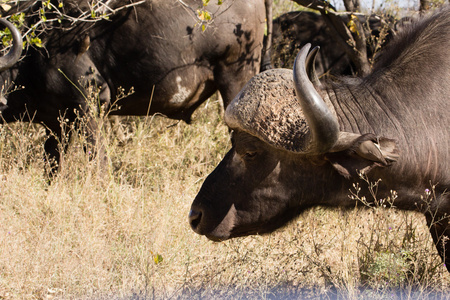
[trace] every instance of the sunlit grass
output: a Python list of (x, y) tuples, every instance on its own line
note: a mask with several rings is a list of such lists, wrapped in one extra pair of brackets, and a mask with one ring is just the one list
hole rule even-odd
[(199, 109), (191, 126), (161, 117), (127, 119), (123, 128), (126, 140), (121, 142), (112, 134), (106, 134), (110, 167), (99, 172), (96, 161), (90, 161), (83, 150), (83, 139), (75, 138), (64, 161), (64, 168), (49, 186), (44, 170), (45, 162), (42, 158), (43, 129), (21, 123), (2, 127), (0, 138), (0, 299), (90, 298), (95, 297), (186, 298), (198, 297), (213, 298), (245, 297), (254, 298), (303, 297), (331, 297), (356, 298), (366, 296), (388, 299), (393, 295), (400, 299), (437, 296), (445, 297), (450, 290), (450, 278), (440, 262), (422, 216), (379, 207), (346, 211), (318, 209), (309, 210), (287, 227), (267, 236), (254, 236), (216, 243), (197, 235), (188, 227), (187, 214), (191, 203), (205, 178), (223, 157), (230, 146), (227, 127), (223, 124), (221, 108), (218, 102), (212, 100)]
[[(65, 156), (61, 172), (48, 185), (47, 164), (43, 157), (44, 129), (26, 122), (0, 126), (0, 299), (90, 299), (153, 298), (260, 299), (449, 299), (450, 277), (437, 254), (422, 215), (385, 208), (381, 205), (368, 208), (361, 202), (355, 210), (333, 210), (318, 208), (308, 210), (290, 224), (270, 235), (245, 237), (219, 243), (212, 242), (192, 232), (186, 219), (191, 203), (206, 177), (222, 159), (230, 146), (228, 130), (222, 119), (223, 111), (218, 101), (210, 100), (195, 112), (193, 124), (189, 125), (159, 116), (145, 118), (131, 117), (122, 119), (123, 136), (117, 135), (105, 125), (102, 131), (109, 165), (103, 168), (83, 150), (86, 143), (83, 137), (75, 135)], [(295, 8), (292, 1), (278, 1), (276, 5), (285, 5), (287, 10)]]

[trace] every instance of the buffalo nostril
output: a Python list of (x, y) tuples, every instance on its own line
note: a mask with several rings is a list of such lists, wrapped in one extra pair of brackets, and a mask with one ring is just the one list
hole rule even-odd
[(201, 220), (202, 214), (200, 211), (198, 211), (191, 209), (188, 216), (190, 225), (193, 230), (195, 230), (199, 224)]

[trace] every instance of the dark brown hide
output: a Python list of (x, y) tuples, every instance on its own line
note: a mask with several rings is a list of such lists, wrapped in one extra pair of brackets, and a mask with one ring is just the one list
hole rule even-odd
[[(331, 76), (347, 75), (351, 75), (355, 74), (356, 68), (351, 62), (350, 58), (337, 42), (338, 37), (334, 36), (321, 15), (313, 12), (303, 11), (295, 11), (286, 13), (280, 16), (273, 21), (273, 37), (271, 57), (273, 66), (279, 68), (292, 68), (296, 56), (301, 47), (308, 43), (314, 47), (319, 46), (321, 50), (317, 57), (315, 66), (319, 77), (323, 78)], [(384, 21), (390, 21), (375, 15), (367, 16), (359, 14), (358, 17), (364, 26), (366, 37), (370, 37), (367, 47), (367, 53), (369, 60), (374, 56), (376, 44), (375, 40), (381, 44), (377, 46), (384, 46), (390, 39), (393, 35), (392, 26), (391, 22), (388, 24)], [(346, 25), (349, 21), (348, 15), (343, 15), (342, 18)]]
[[(358, 176), (362, 171), (371, 183), (380, 179), (377, 198), (388, 198), (394, 189), (398, 195), (393, 204), (397, 209), (421, 211), (426, 216), (431, 233), (442, 259), (450, 272), (450, 248), (447, 242), (450, 235), (449, 217), (450, 213), (450, 119), (448, 115), (450, 108), (450, 54), (450, 7), (447, 6), (438, 12), (414, 23), (399, 34), (380, 55), (371, 74), (363, 78), (342, 79), (336, 82), (325, 82), (321, 88), (312, 86), (315, 76), (311, 69), (315, 52), (306, 58), (309, 46), (302, 49), (297, 57), (292, 77), (287, 75), (289, 71), (276, 69), (257, 75), (243, 89), (227, 108), (225, 119), (233, 132), (232, 147), (223, 160), (205, 181), (192, 205), (189, 217), (193, 230), (214, 240), (223, 240), (244, 235), (270, 232), (287, 223), (302, 211), (310, 206), (355, 207), (355, 201), (348, 196), (355, 182), (363, 187), (361, 196), (371, 199), (364, 180)], [(314, 106), (320, 106), (324, 114), (335, 117), (339, 130), (335, 141), (325, 147), (316, 147), (327, 133), (322, 127), (335, 122), (322, 122)], [(425, 190), (435, 190), (435, 198), (424, 202)], [(266, 78), (259, 84), (251, 83)], [(295, 132), (295, 124), (300, 124)]]
[[(12, 81), (16, 85), (25, 87), (7, 95), (7, 106), (2, 107), (2, 119), (7, 122), (19, 120), (44, 124), (57, 138), (52, 135), (46, 143), (45, 148), (49, 156), (59, 160), (57, 139), (62, 134), (59, 119), (63, 115), (69, 122), (74, 122), (77, 114), (89, 116), (90, 109), (85, 97), (88, 93), (87, 85), (96, 86), (100, 92), (96, 106), (103, 105), (117, 115), (143, 115), (161, 113), (171, 118), (189, 121), (195, 109), (218, 90), (226, 106), (252, 76), (259, 72), (265, 24), (265, 10), (264, 0), (243, 0), (224, 2), (221, 6), (212, 1), (206, 8), (214, 20), (202, 28), (196, 10), (203, 8), (201, 0), (155, 0), (136, 5), (137, 1), (121, 0), (105, 2), (111, 7), (104, 12), (117, 11), (109, 19), (96, 22), (79, 22), (74, 24), (69, 20), (48, 25), (54, 27), (41, 36), (44, 45), (42, 49), (29, 48), (23, 59), (12, 68), (0, 74), (7, 87)], [(77, 17), (83, 12), (90, 12), (90, 1), (84, 0), (66, 0), (62, 8), (66, 14)], [(95, 144), (93, 133), (98, 125), (90, 118), (88, 138)], [(41, 2), (26, 6), (28, 16), (39, 10)], [(134, 93), (116, 102), (120, 90), (128, 92), (133, 87)]]

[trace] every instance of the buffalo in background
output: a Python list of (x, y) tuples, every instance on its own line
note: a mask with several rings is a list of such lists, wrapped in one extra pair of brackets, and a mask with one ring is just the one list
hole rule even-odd
[[(406, 27), (380, 52), (373, 69), (367, 76), (320, 82), (314, 70), (314, 61), (317, 56), (317, 47), (309, 53), (310, 45), (303, 46), (297, 57), (293, 70), (273, 69), (256, 75), (233, 100), (225, 111), (225, 121), (233, 132), (231, 149), (217, 167), (206, 179), (192, 204), (188, 221), (195, 232), (216, 241), (247, 235), (268, 233), (286, 224), (306, 209), (315, 206), (355, 208), (359, 200), (348, 196), (356, 184), (360, 187), (359, 196), (370, 202), (385, 198), (385, 204), (399, 209), (419, 211), (424, 214), (436, 247), (446, 267), (450, 272), (450, 118), (448, 114), (450, 110), (450, 5)], [(371, 196), (368, 184), (379, 181), (376, 198)]]
[[(21, 60), (15, 63), (22, 50), (20, 35), (14, 27), (9, 27), (15, 38), (11, 54), (1, 68), (5, 70), (0, 74), (4, 89), (10, 86), (22, 87), (6, 94), (1, 109), (2, 122), (22, 121), (43, 124), (47, 129), (49, 136), (45, 144), (46, 155), (53, 163), (53, 172), (58, 166), (63, 149), (58, 148), (63, 134), (60, 121), (65, 120), (70, 126), (80, 117), (86, 117), (88, 142), (92, 145), (99, 142), (98, 155), (102, 155), (101, 141), (96, 140), (95, 134), (100, 126), (95, 118), (95, 110), (102, 107), (112, 115), (146, 115), (160, 113), (174, 119), (179, 119), (189, 122), (195, 109), (218, 90), (221, 94), (225, 107), (252, 76), (259, 72), (261, 60), (266, 16), (265, 2), (270, 9), (270, 0), (243, 0), (224, 2), (221, 6), (211, 2), (207, 7), (214, 22), (205, 24), (196, 11), (204, 6), (200, 0), (108, 1), (98, 1), (97, 7), (92, 7), (92, 1), (84, 0), (64, 1), (61, 9), (46, 12), (45, 17), (49, 29), (41, 34), (42, 47), (29, 47)], [(42, 20), (41, 8), (49, 6), (59, 7), (60, 1), (49, 1), (18, 2), (11, 12), (24, 11), (28, 17), (25, 24), (29, 26)], [(108, 13), (108, 19), (82, 21), (92, 13)], [(87, 98), (93, 93), (98, 95), (94, 105), (89, 105)], [(122, 91), (129, 92), (133, 88), (133, 93), (122, 98)]]
[[(302, 46), (309, 43), (314, 47), (319, 46), (321, 50), (316, 59), (315, 67), (319, 77), (325, 76), (354, 75), (358, 72), (347, 53), (342, 49), (337, 41), (341, 37), (336, 37), (320, 14), (307, 11), (293, 11), (281, 15), (273, 21), (272, 45), (271, 56), (272, 66), (279, 68), (292, 68), (296, 55)], [(367, 44), (367, 51), (368, 59), (371, 59), (377, 51), (389, 41), (393, 35), (393, 31), (394, 23), (392, 18), (384, 17), (373, 15), (368, 16), (361, 14), (354, 14), (364, 26), (366, 37), (369, 37)], [(340, 16), (345, 24), (350, 23), (350, 18), (348, 14), (344, 14)]]

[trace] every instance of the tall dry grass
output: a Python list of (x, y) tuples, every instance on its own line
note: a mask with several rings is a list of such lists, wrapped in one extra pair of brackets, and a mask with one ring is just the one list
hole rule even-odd
[[(421, 215), (377, 207), (342, 210), (310, 209), (286, 227), (266, 236), (253, 236), (215, 243), (195, 234), (189, 227), (187, 217), (190, 205), (203, 181), (223, 157), (230, 146), (227, 129), (223, 123), (220, 103), (211, 99), (197, 111), (192, 126), (159, 116), (144, 118), (128, 118), (123, 126), (125, 141), (105, 127), (103, 131), (109, 166), (103, 169), (83, 151), (86, 141), (76, 134), (64, 158), (63, 169), (50, 185), (45, 171), (48, 167), (43, 155), (44, 128), (26, 123), (11, 124), (0, 127), (0, 299), (128, 299), (201, 299), (304, 299), (448, 299), (450, 292), (450, 276), (442, 265)], [(277, 1), (278, 5), (293, 6), (291, 1)]]
[(129, 118), (124, 127), (126, 142), (120, 141), (111, 132), (105, 133), (110, 168), (100, 170), (96, 161), (91, 161), (83, 150), (84, 139), (75, 137), (64, 160), (64, 168), (49, 186), (44, 170), (46, 162), (42, 159), (44, 130), (22, 122), (0, 128), (0, 299), (147, 298), (204, 298), (208, 299), (241, 298), (266, 299), (290, 298), (329, 298), (424, 299), (447, 298), (450, 291), (450, 278), (440, 261), (421, 215), (380, 208), (358, 209), (349, 211), (317, 209), (308, 210), (290, 225), (270, 235), (241, 238), (220, 243), (211, 242), (190, 230), (187, 220), (189, 207), (206, 176), (222, 158), (229, 147), (228, 132), (221, 118), (221, 106), (212, 99), (198, 110), (191, 126), (161, 117)]

